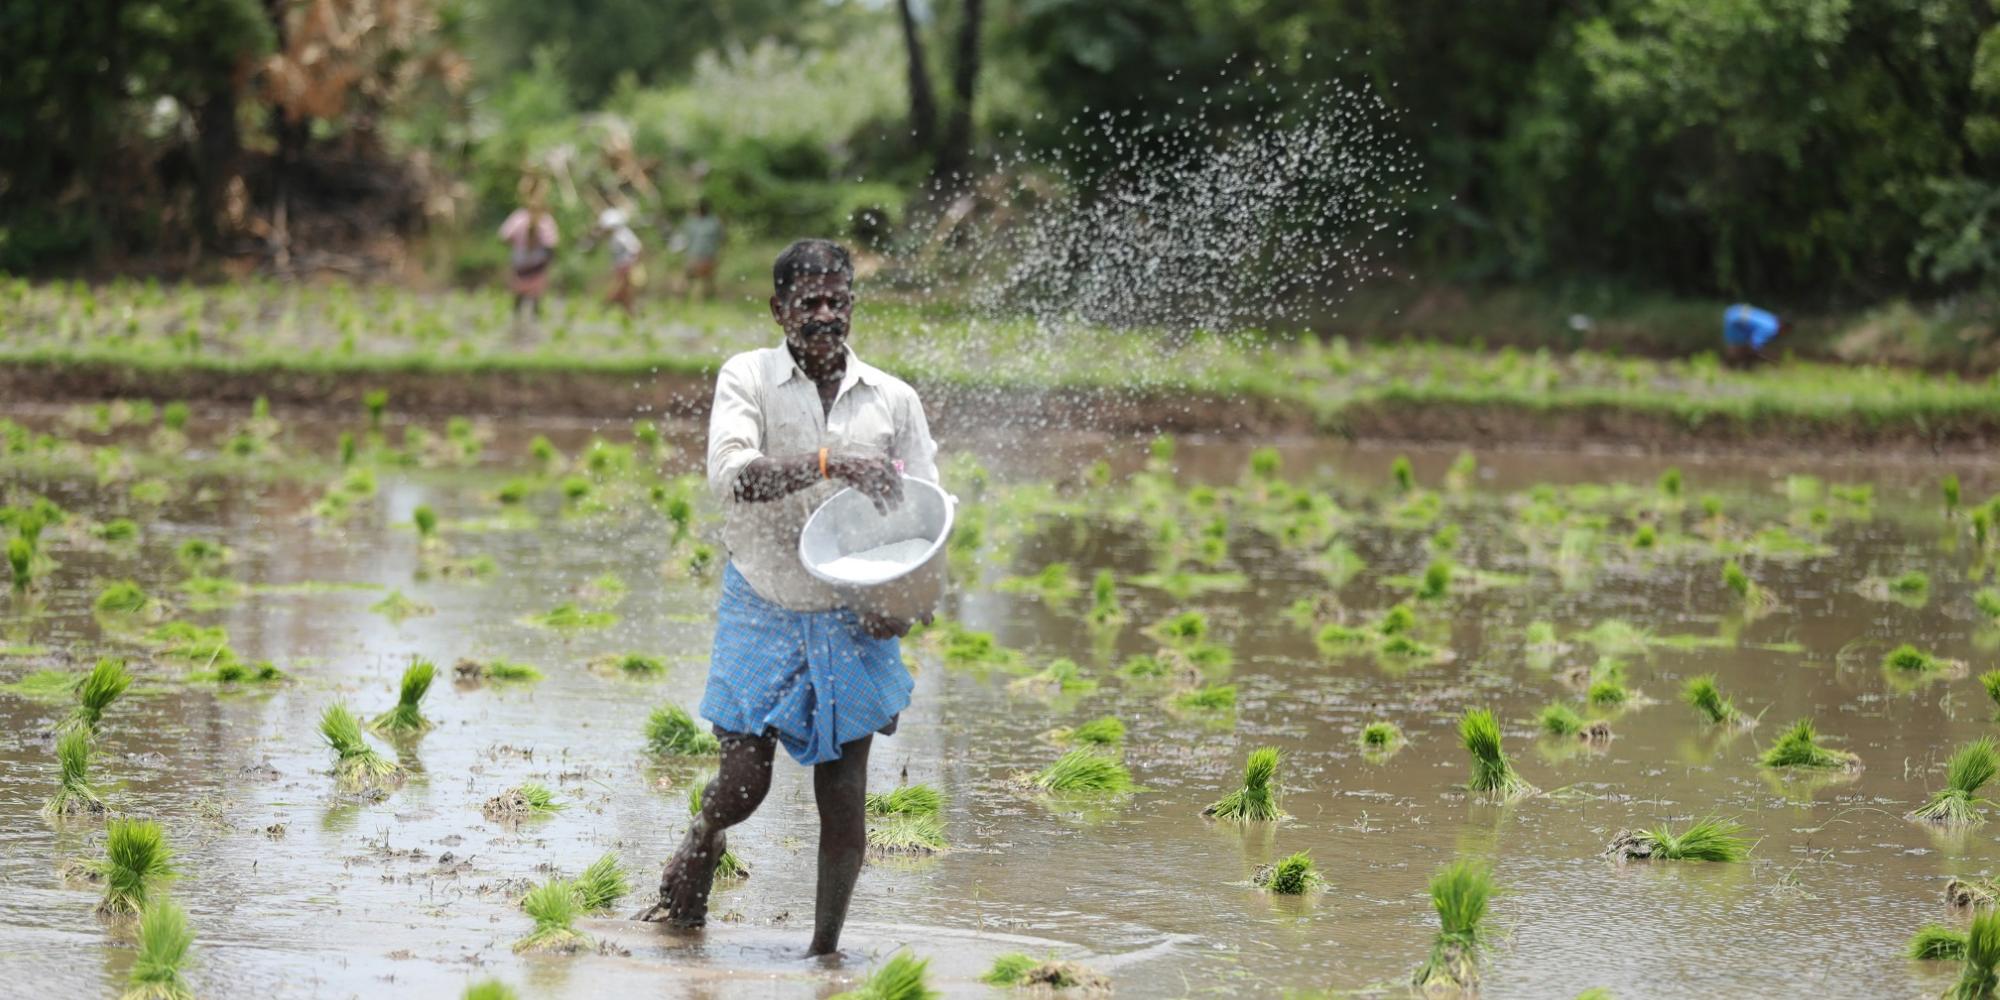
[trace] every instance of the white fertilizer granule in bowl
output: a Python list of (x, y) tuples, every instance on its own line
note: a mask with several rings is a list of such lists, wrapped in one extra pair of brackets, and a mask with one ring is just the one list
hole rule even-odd
[(933, 544), (930, 540), (920, 538), (896, 542), (849, 554), (819, 565), (817, 569), (823, 575), (856, 584), (868, 584), (884, 581), (904, 572), (923, 560)]

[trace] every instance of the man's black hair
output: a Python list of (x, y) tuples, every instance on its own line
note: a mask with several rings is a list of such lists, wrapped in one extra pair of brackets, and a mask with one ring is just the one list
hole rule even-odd
[(773, 266), (774, 292), (780, 300), (784, 299), (793, 284), (801, 278), (814, 275), (841, 274), (851, 283), (855, 274), (848, 252), (839, 244), (829, 240), (817, 238), (807, 238), (795, 241), (779, 254)]

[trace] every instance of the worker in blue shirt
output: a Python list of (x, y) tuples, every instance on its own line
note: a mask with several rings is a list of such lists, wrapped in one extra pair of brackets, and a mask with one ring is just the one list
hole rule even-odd
[(1776, 314), (1740, 302), (1726, 308), (1723, 326), (1724, 340), (1724, 360), (1731, 365), (1746, 366), (1762, 361), (1772, 360), (1766, 349), (1779, 335), (1788, 329), (1788, 324)]

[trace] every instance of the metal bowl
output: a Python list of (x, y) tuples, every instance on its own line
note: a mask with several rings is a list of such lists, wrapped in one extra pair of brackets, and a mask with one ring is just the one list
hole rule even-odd
[[(831, 496), (809, 515), (799, 539), (799, 557), (810, 575), (832, 586), (846, 608), (911, 621), (934, 609), (946, 590), (948, 556), (945, 546), (953, 525), (955, 500), (935, 483), (903, 475), (903, 503), (882, 515), (868, 496), (849, 486)], [(861, 584), (825, 574), (820, 567), (847, 555), (910, 539), (924, 539), (930, 543), (924, 556), (899, 573), (876, 582)]]

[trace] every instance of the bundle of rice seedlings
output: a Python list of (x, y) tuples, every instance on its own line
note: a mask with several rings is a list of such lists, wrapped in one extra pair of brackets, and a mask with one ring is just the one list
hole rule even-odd
[(1367, 630), (1335, 622), (1324, 625), (1314, 635), (1315, 646), (1323, 656), (1334, 657), (1374, 641), (1375, 636)]
[(1755, 724), (1755, 718), (1743, 714), (1720, 691), (1714, 674), (1708, 674), (1689, 679), (1683, 687), (1682, 700), (1696, 711), (1711, 724), (1747, 727)]
[(1037, 673), (1018, 678), (1009, 683), (1009, 690), (1034, 697), (1051, 698), (1067, 693), (1086, 693), (1096, 689), (1097, 681), (1082, 676), (1080, 667), (1070, 658), (1056, 658)]
[(1180, 709), (1198, 711), (1227, 711), (1235, 709), (1236, 699), (1236, 689), (1234, 685), (1212, 685), (1182, 692), (1174, 697), (1174, 706)]
[(128, 986), (120, 1000), (192, 1000), (193, 994), (181, 972), (194, 939), (185, 912), (169, 898), (161, 896), (146, 904), (140, 917), (138, 932), (138, 952), (128, 975)]
[[(717, 862), (714, 874), (714, 878), (731, 881), (747, 879), (751, 873), (750, 867), (725, 845), (723, 852)], [(701, 815), (703, 795), (703, 785), (698, 783), (690, 786), (688, 797), (688, 813), (691, 818)]]
[(1025, 974), (1039, 964), (1039, 960), (1022, 953), (1002, 953), (996, 957), (989, 971), (980, 977), (981, 982), (996, 986), (1023, 986)]
[(157, 822), (151, 820), (113, 819), (108, 824), (105, 857), (87, 863), (86, 871), (104, 884), (104, 895), (97, 907), (98, 913), (108, 915), (138, 914), (176, 875), (172, 862), (172, 853)]
[(1735, 560), (1731, 559), (1725, 563), (1722, 573), (1724, 584), (1743, 601), (1746, 610), (1753, 613), (1767, 609), (1771, 602), (1769, 593), (1752, 579)]
[(519, 995), (509, 986), (497, 979), (490, 979), (468, 986), (460, 1000), (519, 1000)]
[(383, 616), (392, 622), (399, 623), (408, 618), (424, 616), (436, 613), (434, 607), (406, 596), (399, 589), (392, 591), (386, 596), (369, 606), (369, 611)]
[(1583, 730), (1585, 721), (1575, 710), (1563, 703), (1551, 703), (1543, 708), (1539, 716), (1540, 725), (1544, 733), (1556, 736), (1573, 736)]
[(1996, 718), (2000, 718), (2000, 669), (1981, 674), (1979, 680), (1983, 688), (1996, 706)]
[(996, 957), (989, 971), (980, 977), (981, 982), (996, 986), (1034, 989), (1041, 994), (1074, 989), (1086, 995), (1101, 995), (1110, 993), (1111, 984), (1109, 978), (1077, 963), (1050, 958), (1039, 960), (1022, 953), (1006, 953)]
[(1058, 742), (1077, 743), (1108, 747), (1122, 744), (1126, 734), (1126, 728), (1122, 721), (1113, 716), (1104, 716), (1069, 729), (1056, 731), (1055, 736)]
[(1416, 590), (1415, 596), (1422, 600), (1435, 600), (1443, 598), (1449, 591), (1454, 565), (1450, 559), (1440, 557), (1433, 560), (1428, 564)]
[(1407, 634), (1416, 627), (1416, 617), (1414, 611), (1406, 604), (1397, 604), (1386, 611), (1375, 627), (1379, 635), (1388, 636)]
[(551, 879), (529, 891), (522, 901), (522, 907), (534, 921), (534, 928), (529, 934), (514, 943), (514, 952), (572, 952), (589, 944), (590, 938), (573, 927), (574, 920), (583, 912), (583, 901), (576, 884), (571, 880)]
[(1154, 624), (1150, 631), (1157, 638), (1170, 644), (1188, 644), (1202, 641), (1208, 635), (1208, 619), (1201, 611), (1190, 611), (1183, 612)]
[(1495, 889), (1489, 867), (1475, 862), (1462, 860), (1453, 863), (1435, 875), (1430, 884), (1430, 896), (1441, 925), (1428, 958), (1413, 974), (1412, 985), (1422, 992), (1468, 990), (1478, 983), (1478, 961), (1486, 939), (1481, 926)]
[(1911, 644), (1905, 643), (1885, 654), (1882, 667), (1893, 672), (1908, 674), (1926, 674), (1942, 669), (1945, 663), (1937, 657), (1920, 649)]
[(401, 769), (399, 764), (384, 757), (367, 744), (359, 722), (344, 705), (335, 702), (323, 711), (319, 727), (323, 739), (336, 755), (334, 774), (341, 782), (354, 785), (365, 785), (376, 781), (400, 778)]
[(368, 420), (370, 431), (380, 432), (388, 400), (388, 392), (384, 389), (372, 389), (364, 392), (363, 401)]
[(537, 782), (526, 782), (487, 800), (483, 806), (483, 812), (490, 818), (508, 820), (547, 815), (566, 809), (566, 804), (559, 801), (552, 790)]
[(1967, 930), (1965, 948), (1959, 979), (1949, 995), (1956, 1000), (1990, 1000), (2000, 993), (2000, 909), (1976, 912)]
[(501, 682), (525, 682), (542, 680), (545, 676), (532, 665), (499, 659), (484, 662), (463, 657), (454, 665), (454, 674), (459, 681), (477, 683), (486, 680)]
[(1253, 884), (1280, 895), (1300, 895), (1323, 886), (1326, 880), (1309, 855), (1309, 851), (1299, 851), (1275, 863), (1261, 866), (1253, 877)]
[(574, 883), (583, 909), (587, 912), (597, 912), (607, 910), (630, 892), (629, 873), (615, 853), (608, 852), (585, 869)]
[(1115, 794), (1129, 791), (1133, 787), (1130, 775), (1123, 762), (1090, 748), (1079, 748), (1067, 752), (1030, 779), (1033, 785), (1045, 791), (1058, 793)]
[(1368, 724), (1361, 733), (1360, 742), (1366, 748), (1377, 750), (1386, 750), (1402, 742), (1403, 736), (1396, 724), (1386, 721), (1376, 721)]
[(522, 620), (527, 625), (560, 630), (596, 628), (606, 627), (617, 622), (618, 616), (612, 612), (586, 610), (573, 603), (563, 603), (540, 615), (531, 615)]
[(1747, 857), (1750, 845), (1741, 836), (1741, 823), (1704, 817), (1677, 835), (1665, 826), (1635, 832), (1620, 832), (1605, 853), (1622, 861), (1643, 860), (1684, 860), (1726, 862), (1739, 862)]
[(1930, 961), (1937, 960), (1959, 961), (1965, 957), (1968, 936), (1966, 931), (1937, 923), (1932, 923), (1923, 926), (1913, 935), (1906, 950), (1907, 956), (1914, 960)]
[(1956, 474), (1947, 473), (1941, 480), (1941, 492), (1944, 502), (1947, 515), (1951, 514), (1958, 508), (1961, 498), (1961, 488), (1959, 479)]
[(59, 790), (42, 806), (42, 814), (50, 816), (99, 815), (106, 808), (99, 794), (88, 782), (89, 761), (92, 749), (90, 731), (82, 726), (66, 730), (58, 739), (56, 748), (60, 771)]
[(105, 710), (131, 686), (132, 678), (121, 659), (105, 658), (97, 661), (90, 672), (83, 677), (76, 687), (77, 704), (70, 715), (59, 727), (64, 730), (79, 728), (94, 732)]
[(937, 816), (942, 810), (942, 796), (935, 788), (927, 784), (903, 785), (885, 792), (869, 792), (865, 798), (867, 815), (878, 817), (884, 817), (900, 815), (925, 816)]
[(412, 523), (419, 536), (420, 543), (428, 544), (434, 540), (437, 524), (437, 516), (434, 510), (429, 506), (419, 504), (412, 513)]
[(894, 814), (867, 826), (867, 844), (871, 851), (890, 854), (932, 854), (945, 849), (946, 842), (940, 819), (935, 815), (913, 814)]
[(1838, 769), (1851, 768), (1858, 765), (1858, 756), (1849, 752), (1825, 748), (1818, 745), (1816, 729), (1810, 719), (1801, 719), (1784, 732), (1760, 757), (1760, 763), (1767, 767), (1792, 767), (1814, 769)]
[(1911, 570), (1887, 581), (1887, 590), (1892, 594), (1913, 598), (1928, 595), (1930, 584), (1928, 576), (1921, 571)]
[(228, 560), (231, 554), (229, 549), (219, 542), (206, 539), (195, 538), (184, 541), (176, 550), (176, 560), (189, 575), (210, 576)]
[(1973, 601), (1976, 609), (1989, 618), (1994, 619), (2000, 619), (2000, 589), (1989, 587), (1980, 589), (1974, 594)]
[(427, 692), (435, 673), (435, 665), (427, 659), (419, 657), (413, 659), (402, 675), (399, 688), (399, 699), (396, 706), (373, 719), (369, 727), (376, 732), (411, 734), (426, 732), (434, 725), (421, 714), (420, 703)]
[(268, 659), (247, 664), (233, 658), (217, 662), (211, 678), (217, 682), (225, 684), (252, 683), (271, 683), (285, 679), (285, 673)]
[(1408, 494), (1414, 492), (1416, 488), (1412, 464), (1406, 456), (1397, 455), (1392, 462), (1391, 475), (1396, 489), (1399, 493)]
[(1591, 705), (1599, 707), (1613, 707), (1625, 704), (1630, 698), (1630, 691), (1614, 677), (1603, 677), (1592, 681), (1588, 688), (1586, 698)]
[(1669, 499), (1679, 499), (1683, 492), (1683, 474), (1677, 467), (1670, 467), (1659, 476), (1658, 487), (1661, 495)]
[(598, 659), (595, 663), (603, 669), (616, 672), (631, 678), (656, 678), (664, 675), (667, 671), (667, 665), (661, 658), (635, 653), (609, 654)]
[(147, 610), (150, 600), (144, 591), (135, 583), (129, 580), (120, 580), (106, 585), (98, 594), (93, 603), (94, 611), (109, 615), (135, 615)]
[(1126, 615), (1117, 597), (1114, 575), (1107, 569), (1101, 569), (1094, 575), (1091, 587), (1092, 605), (1086, 617), (1089, 624), (1095, 628), (1108, 628), (1123, 624), (1126, 620)]
[(919, 960), (907, 951), (896, 955), (869, 975), (856, 989), (837, 994), (830, 1000), (940, 1000), (942, 995), (928, 986), (927, 974), (928, 960)]
[(8, 539), (7, 556), (11, 571), (12, 587), (16, 594), (26, 593), (34, 583), (33, 566), (35, 551), (33, 544), (19, 534)]
[(1266, 747), (1251, 751), (1246, 761), (1243, 785), (1204, 809), (1203, 815), (1219, 819), (1241, 822), (1277, 820), (1285, 815), (1279, 805), (1279, 796), (1273, 780), (1281, 757), (1277, 748)]
[(1501, 798), (1510, 799), (1533, 793), (1536, 789), (1516, 773), (1502, 750), (1500, 726), (1490, 709), (1476, 708), (1466, 710), (1460, 721), (1461, 740), (1472, 757), (1473, 771), (1468, 787), (1471, 791), (1489, 793)]
[(2000, 898), (2000, 886), (1991, 878), (1974, 876), (1965, 878), (1955, 877), (1949, 880), (1945, 892), (1948, 905), (1956, 910), (1990, 907)]
[(1948, 764), (1947, 787), (1933, 794), (1925, 804), (1908, 815), (1912, 819), (1946, 826), (1969, 825), (1983, 822), (1975, 807), (1981, 800), (1976, 797), (1979, 790), (2000, 771), (2000, 753), (1993, 738), (1987, 737), (1968, 743), (1953, 755)]
[(646, 744), (649, 752), (660, 755), (683, 756), (705, 756), (720, 753), (719, 741), (713, 734), (701, 730), (687, 711), (676, 704), (669, 703), (653, 710), (646, 723)]

